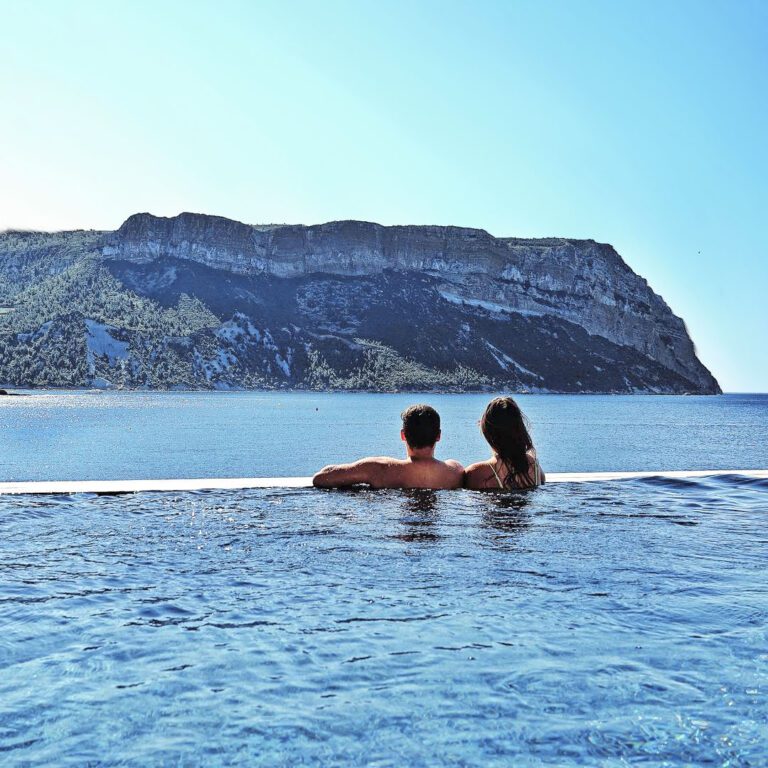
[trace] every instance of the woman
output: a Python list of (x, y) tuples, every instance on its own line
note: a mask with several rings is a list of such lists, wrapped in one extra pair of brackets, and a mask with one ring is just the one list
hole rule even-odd
[(545, 482), (545, 476), (538, 463), (532, 441), (526, 425), (526, 420), (519, 407), (511, 397), (498, 397), (489, 403), (480, 421), (481, 430), (493, 452), (493, 456), (490, 460), (473, 464), (466, 468), (464, 486), (470, 489), (496, 489), (509, 490), (533, 488)]

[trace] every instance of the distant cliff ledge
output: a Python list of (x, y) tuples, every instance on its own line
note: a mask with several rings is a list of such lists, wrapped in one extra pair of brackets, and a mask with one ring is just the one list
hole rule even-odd
[(134, 214), (116, 232), (0, 233), (0, 385), (183, 388), (308, 388), (313, 389), (577, 392), (720, 393), (719, 384), (698, 359), (684, 323), (611, 246), (590, 240), (497, 238), (482, 230), (439, 226), (386, 226), (354, 220), (315, 225), (249, 225), (217, 216), (187, 213), (171, 218)]

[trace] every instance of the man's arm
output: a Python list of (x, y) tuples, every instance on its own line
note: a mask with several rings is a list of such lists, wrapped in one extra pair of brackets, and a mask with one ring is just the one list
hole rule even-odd
[(374, 470), (379, 468), (379, 460), (371, 458), (366, 458), (351, 463), (326, 466), (314, 475), (312, 482), (315, 487), (326, 488), (346, 487), (358, 484), (370, 483)]

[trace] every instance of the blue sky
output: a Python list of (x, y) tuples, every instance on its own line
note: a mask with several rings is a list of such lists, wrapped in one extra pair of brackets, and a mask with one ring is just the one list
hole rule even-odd
[(687, 323), (700, 355), (727, 391), (768, 391), (768, 3), (754, 1), (500, 2), (302, 2), (172, 1), (27, 2), (0, 0), (0, 228), (116, 228), (129, 214), (143, 210), (167, 216), (186, 210), (219, 214), (248, 222), (319, 222), (350, 217), (384, 223), (449, 224), (479, 227), (501, 236), (565, 236), (609, 241)]

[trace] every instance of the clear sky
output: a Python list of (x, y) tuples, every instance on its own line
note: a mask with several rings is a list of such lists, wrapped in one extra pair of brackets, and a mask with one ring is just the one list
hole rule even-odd
[(222, 215), (251, 223), (282, 222), (312, 223), (351, 218), (389, 223), (452, 224), (484, 228), (497, 236), (577, 236), (611, 243), (687, 323), (701, 358), (727, 391), (768, 391), (768, 3), (761, 0), (489, 1), (407, 0), (323, 2), (208, 0), (0, 1), (0, 228), (114, 229), (134, 211), (170, 215), (187, 210)]

